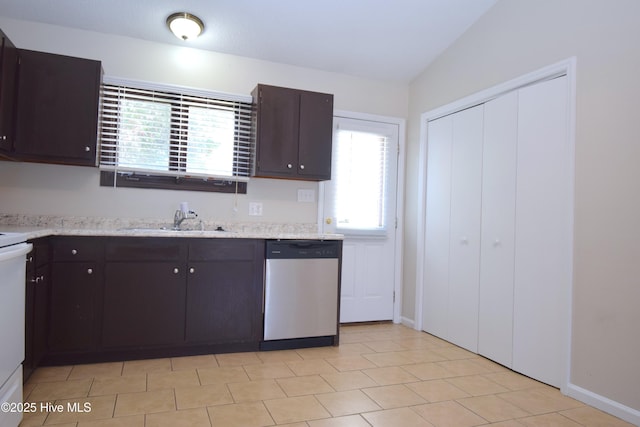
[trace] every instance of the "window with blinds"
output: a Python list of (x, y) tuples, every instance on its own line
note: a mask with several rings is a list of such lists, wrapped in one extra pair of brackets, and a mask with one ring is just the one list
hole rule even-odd
[(387, 205), (389, 154), (390, 147), (388, 138), (380, 133), (338, 128), (334, 143), (334, 174), (333, 179), (336, 183), (334, 191), (334, 196), (336, 227), (344, 232), (355, 231), (367, 231), (371, 233), (384, 233), (388, 225)]
[(191, 190), (220, 191), (238, 190), (238, 182), (242, 182), (244, 191), (250, 174), (251, 148), (251, 125), (252, 107), (251, 98), (206, 92), (197, 90), (105, 79), (101, 96), (101, 115), (99, 165), (102, 170), (101, 185), (187, 189)]

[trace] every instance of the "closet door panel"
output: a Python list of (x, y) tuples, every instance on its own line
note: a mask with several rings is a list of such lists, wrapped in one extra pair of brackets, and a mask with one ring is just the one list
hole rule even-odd
[(479, 307), (478, 353), (507, 367), (512, 366), (513, 330), (514, 257), (516, 189), (517, 118), (518, 98), (517, 92), (512, 92), (485, 103), (482, 179), (481, 249)]
[(451, 116), (447, 116), (428, 123), (428, 146), (426, 199), (425, 238), (425, 280), (423, 300), (423, 330), (442, 338), (447, 338), (447, 321), (449, 270), (449, 237), (450, 215), (451, 167), (451, 158), (453, 127), (453, 120)]
[(513, 369), (556, 387), (561, 383), (561, 366), (565, 362), (563, 338), (569, 321), (568, 317), (571, 257), (570, 229), (571, 225), (571, 182), (569, 174), (570, 156), (567, 133), (567, 86), (566, 77), (562, 77), (524, 88), (519, 91), (516, 228), (514, 307), (514, 342)]
[(451, 178), (451, 205), (449, 281), (448, 340), (473, 352), (477, 352), (478, 332), (479, 267), (480, 247), (481, 178), (482, 161), (483, 117), (483, 106), (481, 105), (453, 114), (453, 132)]

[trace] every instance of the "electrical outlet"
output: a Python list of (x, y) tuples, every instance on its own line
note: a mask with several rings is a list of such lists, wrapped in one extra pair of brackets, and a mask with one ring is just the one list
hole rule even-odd
[(315, 190), (311, 189), (298, 189), (297, 192), (297, 202), (311, 203), (315, 202)]
[(263, 204), (259, 202), (250, 202), (249, 205), (249, 215), (252, 216), (262, 216), (263, 214)]

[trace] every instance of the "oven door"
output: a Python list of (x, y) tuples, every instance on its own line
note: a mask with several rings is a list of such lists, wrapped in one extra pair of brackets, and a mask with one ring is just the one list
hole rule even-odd
[[(0, 248), (0, 325), (3, 325), (0, 329), (0, 368), (0, 398), (5, 399), (19, 399), (18, 402), (22, 402), (22, 398), (16, 390), (16, 386), (21, 388), (22, 374), (21, 364), (24, 359), (24, 314), (25, 292), (25, 279), (26, 267), (25, 256), (32, 248), (31, 244), (22, 243)], [(0, 419), (2, 426), (7, 425), (8, 420)], [(3, 418), (11, 414), (3, 413)], [(3, 399), (3, 403), (8, 401)]]

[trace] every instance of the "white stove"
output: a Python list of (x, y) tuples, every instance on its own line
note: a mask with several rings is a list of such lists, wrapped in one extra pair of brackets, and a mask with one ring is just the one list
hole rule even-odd
[(0, 233), (0, 341), (1, 345), (0, 350), (0, 402), (3, 406), (0, 412), (0, 426), (13, 427), (18, 426), (22, 418), (21, 405), (23, 400), (22, 395), (22, 363), (24, 359), (25, 315), (25, 292), (26, 254), (31, 251), (32, 245), (25, 242), (26, 236), (20, 233)]
[(26, 240), (26, 235), (22, 233), (14, 232), (5, 232), (0, 230), (0, 248), (7, 246), (25, 242)]

